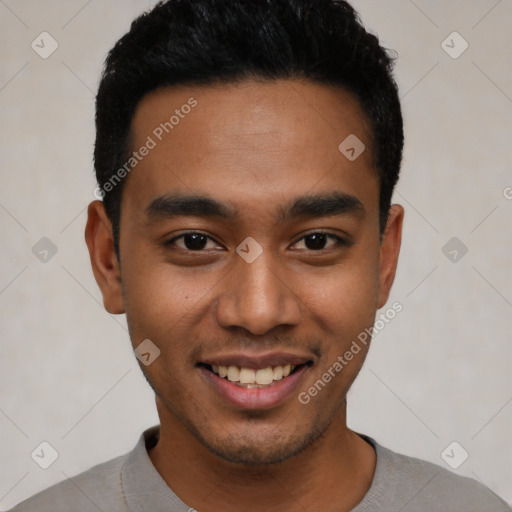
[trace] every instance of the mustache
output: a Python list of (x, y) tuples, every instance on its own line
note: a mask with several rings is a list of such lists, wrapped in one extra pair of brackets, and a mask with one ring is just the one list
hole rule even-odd
[(277, 336), (251, 337), (252, 336), (238, 336), (230, 338), (226, 337), (211, 337), (207, 340), (195, 340), (197, 344), (192, 351), (192, 357), (197, 360), (204, 353), (213, 349), (228, 353), (231, 352), (242, 352), (249, 351), (254, 354), (276, 350), (282, 351), (288, 349), (314, 354), (319, 359), (322, 353), (322, 344), (321, 340), (308, 338), (304, 340), (288, 335), (279, 335)]

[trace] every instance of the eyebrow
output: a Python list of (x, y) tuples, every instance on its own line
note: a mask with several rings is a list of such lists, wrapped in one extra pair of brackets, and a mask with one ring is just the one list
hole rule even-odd
[[(165, 194), (156, 198), (146, 207), (145, 212), (150, 221), (155, 221), (180, 217), (193, 216), (197, 217), (216, 218), (235, 221), (240, 218), (240, 212), (233, 206), (227, 203), (219, 201), (207, 196), (199, 195)], [(366, 213), (364, 206), (356, 196), (340, 192), (314, 195), (303, 195), (277, 208), (275, 215), (276, 222), (280, 223), (304, 216), (314, 218), (342, 215), (363, 217)]]

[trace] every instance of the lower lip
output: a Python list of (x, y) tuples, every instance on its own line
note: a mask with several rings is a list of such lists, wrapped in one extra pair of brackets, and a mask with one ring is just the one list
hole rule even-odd
[(300, 380), (308, 369), (308, 365), (304, 365), (292, 374), (268, 387), (262, 388), (244, 388), (218, 376), (204, 367), (198, 367), (208, 382), (228, 403), (237, 408), (245, 410), (264, 410), (273, 408), (279, 405), (291, 395), (292, 395), (298, 386)]

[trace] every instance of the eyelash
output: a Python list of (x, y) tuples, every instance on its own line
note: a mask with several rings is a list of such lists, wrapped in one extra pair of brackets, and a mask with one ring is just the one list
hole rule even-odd
[[(304, 235), (293, 244), (294, 245), (305, 239), (310, 236), (315, 235), (325, 235), (329, 238), (334, 239), (336, 242), (335, 246), (342, 247), (351, 245), (348, 241), (334, 234), (322, 231), (314, 231)], [(181, 234), (165, 242), (164, 245), (167, 247), (173, 245), (177, 240), (182, 239), (186, 236), (195, 234), (204, 236), (210, 241), (217, 243), (214, 239), (203, 233), (196, 231), (190, 231)], [(179, 248), (179, 250), (188, 252), (193, 253), (201, 253), (206, 251), (204, 249), (200, 250), (195, 250), (185, 249)], [(319, 253), (329, 249), (330, 248), (325, 249), (312, 250), (314, 249), (305, 249), (310, 252)]]

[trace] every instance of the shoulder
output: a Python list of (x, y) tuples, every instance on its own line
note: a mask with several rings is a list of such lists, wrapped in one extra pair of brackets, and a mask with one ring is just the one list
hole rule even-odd
[[(375, 477), (379, 486), (386, 486), (390, 494), (388, 497), (395, 506), (401, 506), (409, 512), (418, 512), (422, 511), (437, 512), (457, 511), (470, 512), (511, 512), (511, 508), (504, 501), (488, 488), (475, 480), (458, 475), (438, 465), (416, 458), (397, 453), (382, 446), (370, 439), (377, 452), (377, 465)], [(382, 488), (377, 490), (385, 492)]]
[(118, 506), (123, 503), (121, 476), (122, 468), (128, 456), (127, 454), (98, 465), (76, 476), (71, 477), (52, 486), (24, 501), (9, 512), (68, 512), (73, 509), (82, 512), (97, 512), (104, 509), (113, 512), (126, 510)]

